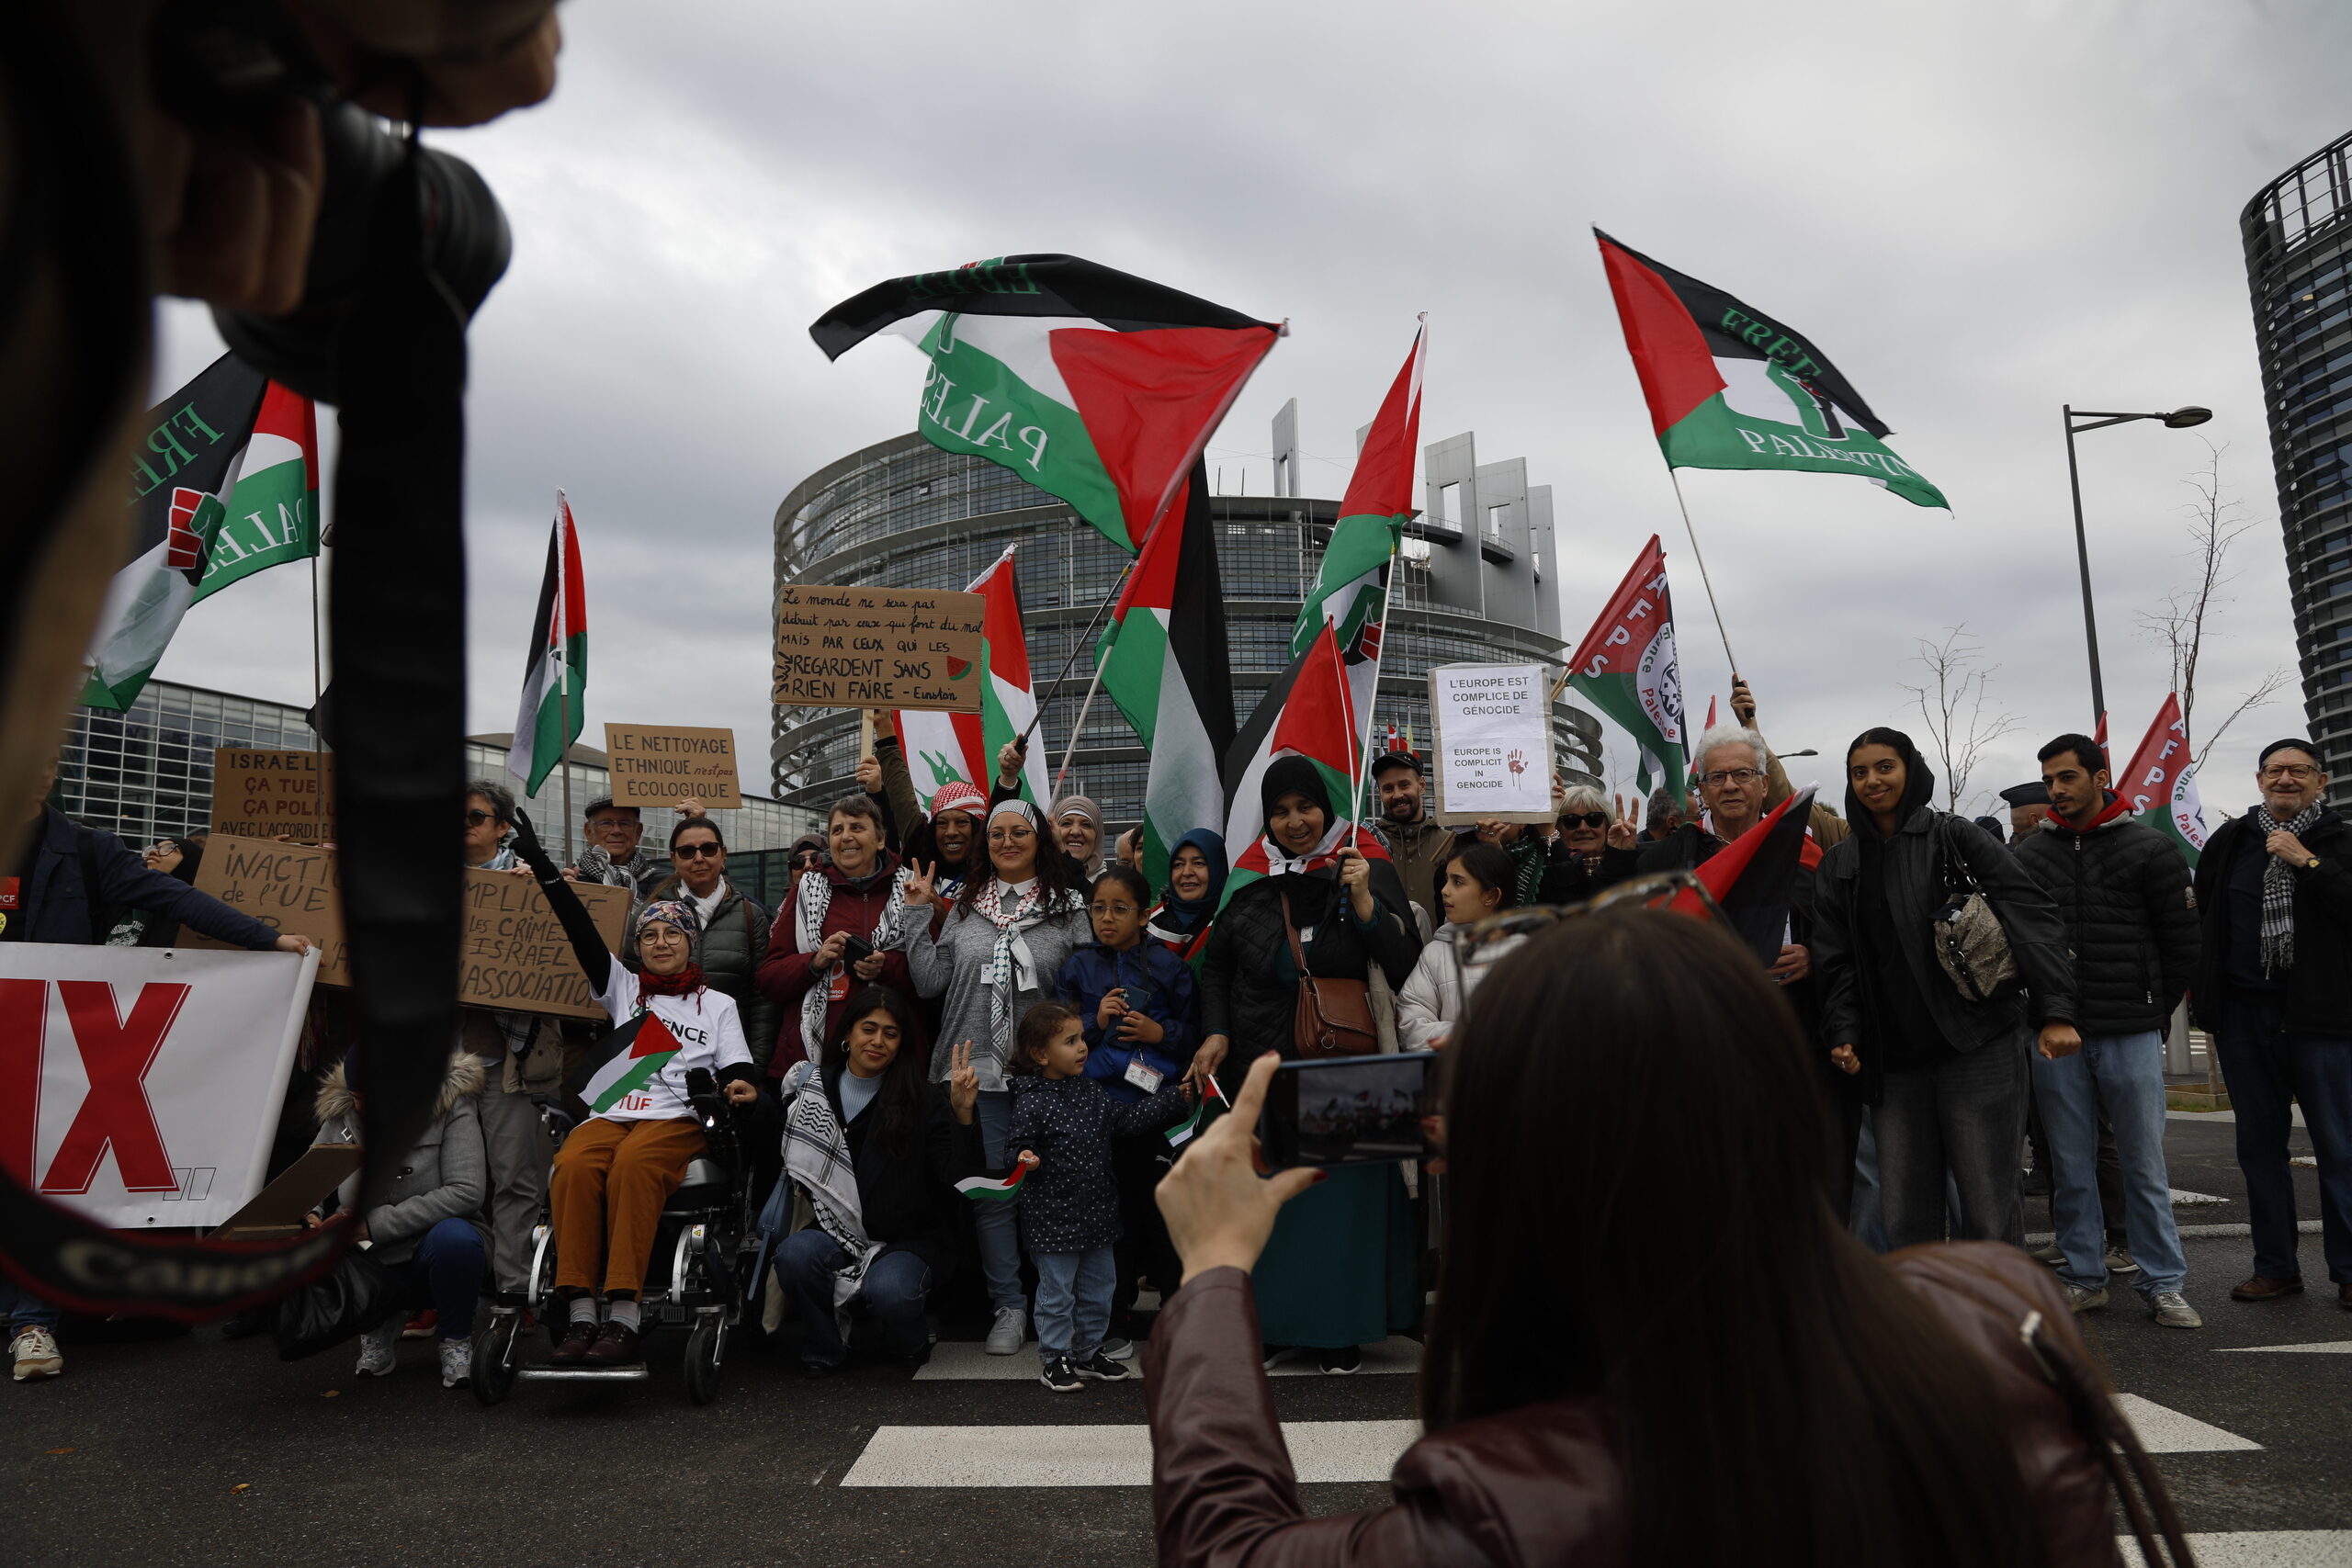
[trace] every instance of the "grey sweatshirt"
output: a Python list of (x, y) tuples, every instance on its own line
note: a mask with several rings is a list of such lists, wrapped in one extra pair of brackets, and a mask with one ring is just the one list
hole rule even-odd
[[(968, 1039), (974, 1043), (973, 1063), (982, 1090), (1003, 1090), (1005, 1050), (992, 1037), (989, 990), (984, 976), (999, 934), (990, 920), (951, 906), (934, 942), (927, 910), (911, 910), (896, 945), (906, 952), (918, 991), (925, 998), (944, 997), (930, 1073), (931, 1081), (943, 1084), (949, 1078), (955, 1046)], [(1030, 1007), (1051, 997), (1059, 969), (1072, 950), (1094, 940), (1090, 919), (1081, 905), (1028, 926), (1022, 933), (1033, 957), (1032, 987), (1016, 989), (1012, 1001), (1011, 1028), (1015, 1030)]]

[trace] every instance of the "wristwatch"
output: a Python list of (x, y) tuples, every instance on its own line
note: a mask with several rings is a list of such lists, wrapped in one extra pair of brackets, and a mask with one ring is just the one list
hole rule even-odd
[(2320, 858), (2315, 856), (2310, 856), (2303, 863), (2302, 869), (2308, 871), (2316, 870), (2321, 863)]

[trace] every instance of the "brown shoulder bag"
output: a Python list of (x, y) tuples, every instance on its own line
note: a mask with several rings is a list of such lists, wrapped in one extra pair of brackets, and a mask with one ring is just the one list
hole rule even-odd
[(1357, 1055), (1377, 1053), (1379, 1043), (1366, 980), (1317, 977), (1309, 973), (1301, 941), (1285, 893), (1280, 896), (1285, 931), (1299, 978), (1295, 1011), (1294, 1038), (1298, 1055), (1306, 1058)]

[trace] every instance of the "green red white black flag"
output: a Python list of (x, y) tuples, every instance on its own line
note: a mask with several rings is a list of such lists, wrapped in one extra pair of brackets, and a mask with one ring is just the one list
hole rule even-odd
[(1657, 780), (1688, 810), (1684, 703), (1675, 644), (1670, 599), (1661, 543), (1654, 534), (1572, 657), (1567, 682), (1627, 732), (1640, 748), (1636, 784), (1645, 795)]

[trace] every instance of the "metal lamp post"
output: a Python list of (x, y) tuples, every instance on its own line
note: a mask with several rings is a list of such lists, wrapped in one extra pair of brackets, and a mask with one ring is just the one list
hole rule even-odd
[(2120, 423), (2143, 420), (2157, 420), (2171, 429), (2199, 426), (2212, 418), (2210, 409), (2189, 405), (2166, 412), (2107, 412), (2074, 410), (2071, 405), (2062, 405), (2064, 427), (2094, 711), (2093, 733), (2107, 716), (2098, 644), (2075, 438), (2078, 434)]

